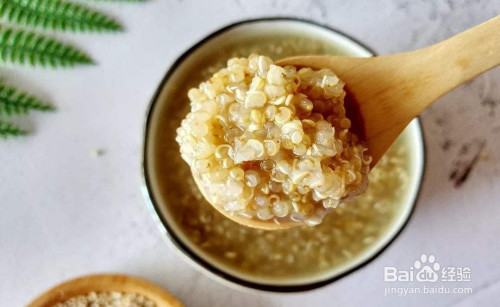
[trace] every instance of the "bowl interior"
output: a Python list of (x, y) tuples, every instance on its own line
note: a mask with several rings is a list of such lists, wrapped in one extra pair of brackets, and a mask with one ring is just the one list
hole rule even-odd
[[(316, 275), (290, 279), (271, 279), (248, 275), (228, 266), (207, 254), (184, 235), (168, 206), (159, 178), (163, 174), (173, 170), (162, 165), (162, 158), (156, 154), (159, 147), (179, 147), (171, 140), (166, 140), (163, 136), (165, 129), (176, 129), (176, 126), (166, 123), (170, 105), (180, 100), (173, 95), (188, 84), (193, 87), (210, 75), (210, 68), (206, 75), (192, 77), (192, 72), (221, 61), (225, 62), (231, 54), (226, 52), (235, 46), (246, 47), (252, 40), (264, 44), (274, 44), (275, 38), (291, 36), (311, 38), (323, 42), (327, 42), (327, 46), (318, 47), (318, 53), (333, 53), (343, 55), (365, 57), (373, 55), (369, 50), (345, 35), (315, 24), (298, 20), (278, 20), (259, 20), (242, 23), (225, 29), (215, 33), (189, 50), (176, 61), (161, 84), (153, 100), (146, 125), (145, 155), (144, 168), (148, 200), (176, 245), (195, 262), (208, 271), (227, 280), (257, 288), (261, 285), (280, 287), (310, 285), (327, 281), (345, 274), (362, 265), (377, 255), (395, 238), (410, 216), (418, 193), (424, 167), (424, 147), (420, 123), (415, 119), (405, 130), (397, 142), (404, 142), (409, 149), (408, 160), (408, 168), (409, 178), (405, 194), (401, 197), (399, 210), (385, 233), (371, 246), (341, 266)], [(289, 56), (285, 49), (282, 57)]]

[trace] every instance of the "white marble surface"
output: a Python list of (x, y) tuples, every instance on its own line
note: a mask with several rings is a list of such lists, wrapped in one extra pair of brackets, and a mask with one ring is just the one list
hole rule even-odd
[[(500, 3), (494, 0), (464, 1), (339, 1), (317, 0), (231, 1), (153, 0), (146, 3), (91, 3), (120, 18), (127, 29), (125, 33), (113, 35), (64, 34), (59, 36), (85, 49), (99, 62), (98, 66), (59, 71), (10, 67), (0, 72), (4, 78), (53, 101), (58, 108), (58, 113), (31, 116), (24, 125), (36, 129), (36, 135), (16, 140), (0, 141), (0, 306), (22, 306), (42, 291), (66, 279), (95, 272), (120, 272), (141, 276), (166, 287), (189, 306), (401, 306), (474, 306), (494, 305), (500, 294), (500, 222), (500, 152), (500, 69), (493, 70), (448, 94), (423, 113), (422, 117), (428, 149), (426, 176), (421, 197), (414, 215), (406, 229), (390, 248), (368, 266), (331, 285), (311, 292), (296, 294), (252, 294), (228, 288), (202, 275), (185, 263), (166, 245), (142, 200), (139, 188), (143, 116), (149, 99), (170, 63), (183, 51), (205, 35), (229, 23), (251, 17), (274, 16), (296, 16), (315, 20), (338, 28), (361, 40), (381, 54), (410, 50), (437, 42), (500, 13)], [(384, 296), (383, 266), (409, 267), (421, 253), (434, 253), (442, 265), (468, 266), (472, 268), (471, 294)], [(483, 143), (481, 156), (465, 182), (457, 187), (449, 179), (457, 161), (468, 162), (476, 153)], [(98, 158), (90, 158), (89, 151), (102, 148), (104, 155)]]

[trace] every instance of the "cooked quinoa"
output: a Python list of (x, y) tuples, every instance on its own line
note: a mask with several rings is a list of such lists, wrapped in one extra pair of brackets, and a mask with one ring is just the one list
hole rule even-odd
[(209, 80), (190, 90), (188, 94), (192, 107), (177, 132), (177, 137), (182, 157), (189, 165), (200, 186), (211, 203), (222, 208), (228, 213), (251, 219), (272, 220), (278, 224), (287, 221), (302, 222), (310, 226), (320, 224), (326, 213), (339, 205), (342, 200), (362, 193), (367, 188), (367, 176), (371, 159), (366, 153), (366, 148), (350, 130), (351, 122), (346, 116), (344, 83), (329, 69), (315, 71), (309, 68), (282, 67), (275, 65), (269, 57), (254, 54), (247, 58), (233, 58), (227, 61), (227, 66), (214, 74)]
[(110, 292), (91, 292), (86, 295), (80, 295), (69, 299), (61, 303), (54, 305), (54, 307), (126, 307), (155, 307), (156, 305), (154, 302), (144, 297), (144, 296), (132, 293)]

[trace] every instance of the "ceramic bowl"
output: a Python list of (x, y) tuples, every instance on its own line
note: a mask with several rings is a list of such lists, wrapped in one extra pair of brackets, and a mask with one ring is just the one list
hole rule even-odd
[[(249, 276), (211, 260), (203, 251), (192, 244), (182, 234), (168, 209), (167, 205), (161, 196), (156, 178), (157, 171), (153, 154), (159, 134), (158, 122), (164, 119), (165, 114), (160, 115), (162, 107), (172, 102), (167, 95), (178, 86), (175, 81), (183, 78), (195, 67), (208, 63), (230, 44), (236, 44), (240, 41), (254, 38), (273, 37), (290, 34), (311, 37), (332, 43), (338, 54), (362, 57), (374, 56), (374, 52), (349, 36), (331, 28), (309, 21), (286, 18), (266, 18), (268, 19), (248, 20), (230, 25), (209, 35), (189, 49), (173, 63), (160, 84), (152, 100), (145, 126), (143, 173), (144, 177), (144, 195), (149, 206), (167, 240), (179, 254), (198, 269), (216, 279), (229, 285), (259, 290), (283, 292), (303, 291), (316, 288), (330, 283), (364, 266), (381, 254), (402, 231), (410, 217), (417, 200), (424, 171), (425, 149), (422, 131), (418, 118), (411, 122), (404, 132), (409, 141), (410, 155), (410, 177), (408, 187), (400, 202), (401, 209), (389, 230), (368, 249), (340, 267), (330, 270), (319, 276), (313, 278), (291, 279), (278, 282), (260, 279)], [(177, 144), (168, 144), (168, 146), (177, 146)]]

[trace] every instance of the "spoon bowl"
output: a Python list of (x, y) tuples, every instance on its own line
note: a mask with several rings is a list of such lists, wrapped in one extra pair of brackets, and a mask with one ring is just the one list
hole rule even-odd
[(302, 223), (291, 221), (283, 221), (278, 224), (273, 221), (264, 220), (256, 219), (251, 219), (236, 215), (231, 214), (228, 212), (221, 206), (212, 201), (212, 198), (208, 191), (206, 187), (203, 183), (199, 175), (192, 171), (193, 177), (195, 182), (203, 196), (215, 209), (226, 217), (240, 224), (244, 225), (248, 227), (261, 229), (268, 230), (272, 230), (287, 229), (293, 227), (300, 226)]

